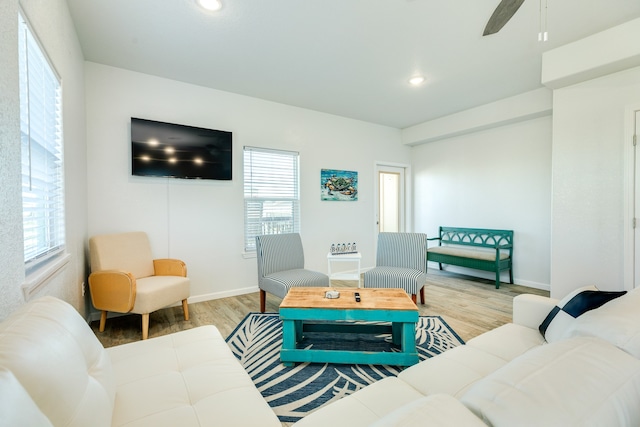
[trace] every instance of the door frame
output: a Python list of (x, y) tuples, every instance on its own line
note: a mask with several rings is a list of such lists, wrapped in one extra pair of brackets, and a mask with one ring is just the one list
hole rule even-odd
[(374, 161), (374, 193), (373, 198), (374, 202), (373, 207), (374, 211), (373, 216), (374, 220), (373, 222), (374, 242), (377, 242), (378, 228), (379, 190), (379, 178), (378, 173), (380, 168), (389, 167), (404, 169), (404, 231), (409, 232), (413, 230), (412, 199), (412, 184), (411, 165), (402, 163), (397, 163), (385, 161)]
[[(625, 107), (623, 153), (624, 157), (624, 177), (623, 190), (624, 194), (623, 221), (623, 242), (624, 246), (623, 265), (623, 274), (624, 290), (630, 290), (634, 289), (636, 272), (635, 259), (636, 246), (635, 231), (633, 224), (634, 219), (636, 219), (636, 228), (640, 226), (640, 212), (635, 212), (636, 198), (636, 191), (640, 192), (640, 189), (636, 189), (636, 163), (637, 149), (633, 141), (636, 128), (636, 113), (640, 114), (640, 104), (634, 104)], [(637, 144), (640, 144), (640, 136), (638, 136)]]

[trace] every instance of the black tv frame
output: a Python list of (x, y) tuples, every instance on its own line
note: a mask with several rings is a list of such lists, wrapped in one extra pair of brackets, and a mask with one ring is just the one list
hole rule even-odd
[(157, 177), (165, 177), (183, 179), (221, 180), (232, 180), (233, 145), (232, 132), (157, 121), (131, 117), (131, 172), (134, 176)]

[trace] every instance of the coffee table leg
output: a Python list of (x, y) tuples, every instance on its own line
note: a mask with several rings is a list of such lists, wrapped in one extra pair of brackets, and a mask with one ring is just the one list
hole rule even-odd
[[(283, 320), (282, 348), (282, 350), (294, 350), (296, 347), (296, 321), (292, 320)], [(283, 362), (285, 366), (289, 367), (294, 366), (294, 362)]]
[(295, 321), (296, 337), (296, 343), (302, 341), (303, 337), (303, 321), (301, 320), (297, 320)]
[(402, 345), (401, 343), (402, 352), (407, 353), (416, 353), (415, 330), (415, 323), (406, 322), (408, 323), (402, 323), (402, 330), (403, 328), (402, 337)]
[(402, 326), (404, 324), (397, 322), (392, 322), (392, 341), (393, 345), (397, 346), (401, 346), (402, 344), (402, 335), (403, 331)]

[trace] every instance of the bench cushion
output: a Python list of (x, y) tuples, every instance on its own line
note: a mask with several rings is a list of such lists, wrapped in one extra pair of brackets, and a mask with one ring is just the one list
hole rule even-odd
[[(495, 261), (495, 251), (491, 251), (478, 249), (467, 249), (454, 246), (437, 246), (428, 249), (428, 253), (434, 253), (475, 259), (491, 261)], [(500, 260), (508, 259), (510, 255), (508, 251), (500, 251)]]

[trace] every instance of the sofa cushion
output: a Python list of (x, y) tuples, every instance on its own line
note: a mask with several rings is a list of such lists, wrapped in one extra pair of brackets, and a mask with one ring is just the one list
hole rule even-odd
[(564, 332), (571, 324), (574, 320), (588, 311), (595, 309), (614, 299), (624, 295), (627, 291), (615, 292), (610, 292), (600, 291), (594, 286), (589, 286), (575, 290), (562, 299), (551, 311), (539, 327), (540, 332), (548, 342), (553, 342), (562, 338)]
[(337, 427), (341, 426), (350, 427), (363, 427), (368, 426), (407, 404), (424, 397), (421, 393), (396, 377), (388, 377), (363, 388), (354, 393), (332, 403), (306, 416), (296, 423), (295, 427), (309, 427), (313, 426), (322, 427)]
[(112, 361), (117, 385), (116, 399), (112, 426), (168, 425), (185, 427), (210, 425), (239, 426), (281, 426), (279, 420), (255, 387), (251, 379), (235, 357), (215, 326), (203, 326), (168, 335), (118, 346), (107, 349)]
[(563, 340), (538, 347), (529, 351), (475, 384), (462, 396), (461, 401), (478, 416), (493, 426), (605, 426), (640, 425), (640, 370), (640, 361), (602, 340), (590, 336)]
[(456, 347), (427, 360), (423, 361), (404, 370), (397, 377), (425, 395), (443, 393), (455, 396), (461, 395), (467, 388), (490, 373), (503, 366), (506, 362), (502, 359), (486, 352), (470, 346), (465, 345)]
[(423, 427), (427, 425), (442, 427), (486, 427), (486, 425), (456, 399), (449, 395), (443, 394), (436, 394), (413, 401), (394, 411), (371, 425), (371, 427)]
[(48, 427), (52, 425), (46, 416), (40, 410), (28, 393), (22, 386), (15, 377), (12, 372), (4, 368), (0, 368), (0, 401), (0, 425), (7, 426), (35, 426)]
[(640, 360), (640, 288), (636, 288), (625, 295), (610, 302), (595, 310), (589, 311), (574, 321), (562, 334), (562, 338), (566, 338), (578, 336), (595, 336), (607, 341), (632, 355)]
[(529, 350), (540, 345), (545, 344), (545, 340), (538, 330), (529, 328), (518, 324), (509, 323), (484, 333), (468, 341), (467, 345), (476, 348), (500, 358), (508, 362)]
[(426, 395), (438, 393), (444, 393), (456, 396), (463, 394), (472, 384), (503, 366), (514, 358), (522, 354), (532, 348), (543, 344), (544, 340), (538, 331), (520, 325), (506, 324), (470, 340), (466, 345), (453, 348), (433, 358), (428, 359), (410, 367), (401, 372), (398, 377)]
[(0, 323), (0, 366), (9, 369), (53, 425), (76, 426), (110, 426), (115, 392), (111, 362), (106, 352), (85, 321), (73, 307), (64, 301), (49, 296), (40, 298), (22, 306)]

